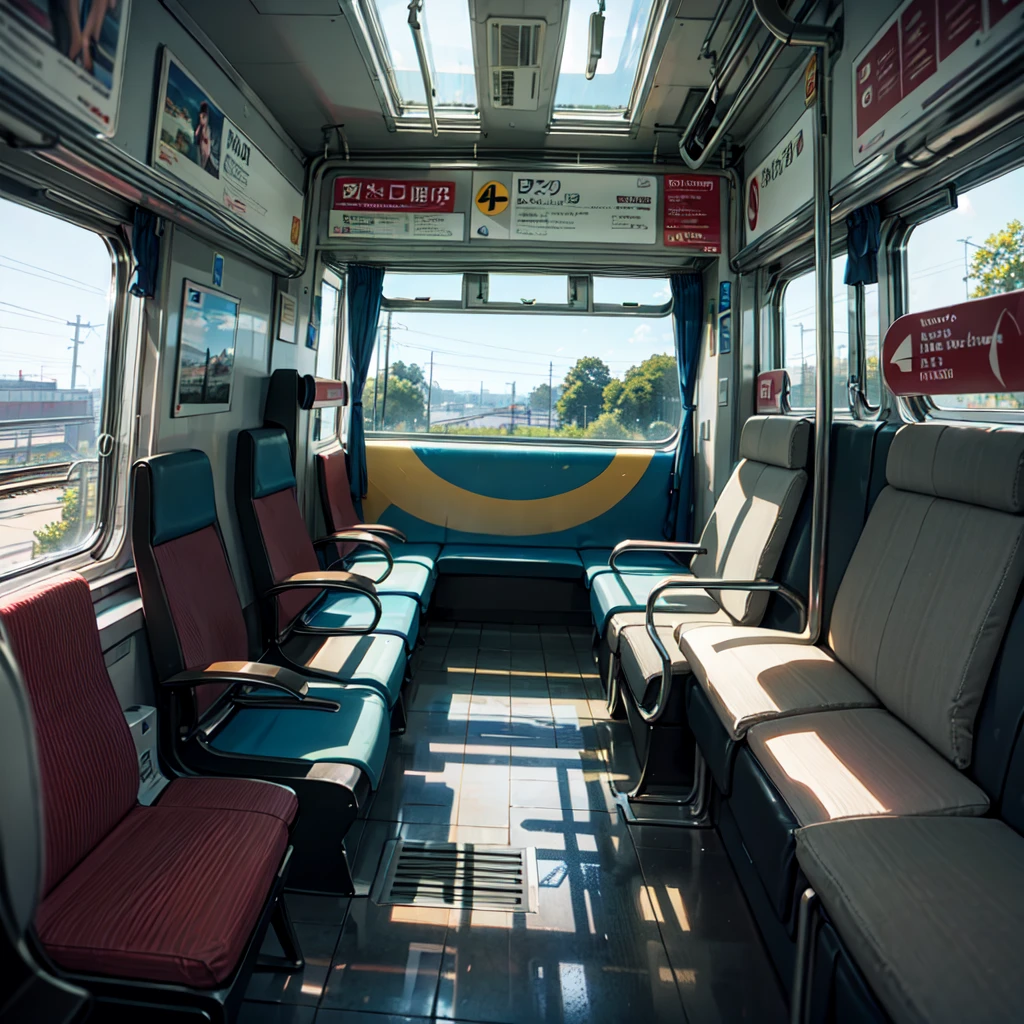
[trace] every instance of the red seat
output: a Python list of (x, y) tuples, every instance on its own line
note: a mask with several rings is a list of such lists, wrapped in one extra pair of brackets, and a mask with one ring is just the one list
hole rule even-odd
[(134, 808), (44, 899), (37, 916), (37, 933), (54, 961), (67, 970), (214, 989), (228, 980), (242, 958), (287, 845), (288, 833), (283, 823), (271, 815), (203, 808), (159, 806)]
[(15, 593), (0, 601), (0, 613), (25, 684), (33, 714), (45, 826), (45, 875), (37, 921), (38, 936), (55, 962), (66, 970), (208, 989), (222, 985), (239, 966), (268, 901), (288, 844), (288, 827), (298, 812), (295, 794), (283, 786), (252, 780), (190, 778), (174, 780), (152, 808), (137, 805), (138, 767), (134, 744), (105, 667), (88, 583), (78, 575), (67, 575)]

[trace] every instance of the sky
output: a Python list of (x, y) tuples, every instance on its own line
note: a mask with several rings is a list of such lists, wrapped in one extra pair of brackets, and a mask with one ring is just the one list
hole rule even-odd
[[(566, 315), (396, 312), (392, 316), (391, 361), (416, 362), (429, 374), (430, 353), (434, 352), (434, 379), (445, 390), (478, 392), (481, 386), (494, 394), (509, 394), (515, 381), (517, 400), (548, 380), (550, 363), (556, 386), (580, 357), (597, 355), (607, 363), (613, 376), (622, 377), (626, 370), (654, 354), (673, 352), (673, 322), (671, 316), (656, 318)], [(525, 298), (565, 302), (567, 285), (566, 276), (493, 275), (489, 297), (513, 302)], [(669, 300), (668, 279), (622, 279), (598, 278), (595, 283), (595, 301), (607, 303), (635, 302), (660, 305)], [(461, 294), (461, 275), (387, 275), (385, 279), (385, 296), (455, 298)]]
[(72, 361), (71, 340), (75, 329), (66, 324), (80, 314), (83, 322), (97, 325), (80, 333), (83, 343), (79, 346), (77, 386), (98, 390), (102, 385), (112, 265), (105, 243), (95, 234), (55, 218), (0, 199), (0, 376), (17, 378), (19, 370), (32, 379), (56, 380), (59, 388), (70, 387)]

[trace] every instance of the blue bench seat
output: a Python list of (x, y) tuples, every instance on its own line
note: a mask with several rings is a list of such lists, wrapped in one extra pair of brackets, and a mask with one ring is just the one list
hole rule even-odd
[(474, 544), (445, 544), (437, 562), (439, 573), (454, 575), (496, 576), (581, 580), (583, 576), (583, 564), (576, 550), (567, 548)]

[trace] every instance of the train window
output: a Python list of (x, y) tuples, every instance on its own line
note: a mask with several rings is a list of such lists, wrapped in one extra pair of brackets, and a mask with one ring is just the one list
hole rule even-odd
[(103, 520), (99, 482), (98, 440), (103, 430), (102, 417), (112, 280), (112, 253), (100, 235), (49, 215), (0, 199), (0, 575), (37, 561), (48, 560), (90, 547)]
[[(958, 196), (957, 208), (916, 226), (911, 234), (906, 248), (908, 313), (949, 305), (956, 300), (979, 298), (1024, 287), (1024, 230), (1021, 195), (1024, 188), (1024, 170), (1024, 166)], [(938, 408), (946, 410), (1024, 409), (1024, 393), (1007, 394), (973, 394), (936, 396), (934, 402)]]
[(457, 274), (434, 273), (412, 274), (400, 272), (387, 272), (384, 283), (384, 296), (388, 299), (401, 299), (419, 302), (444, 301), (462, 301), (462, 276)]
[(864, 323), (865, 327), (864, 345), (865, 359), (865, 395), (870, 406), (877, 409), (881, 403), (882, 385), (880, 365), (880, 334), (879, 285), (876, 283), (863, 286)]
[(662, 312), (668, 312), (672, 299), (669, 282), (663, 278), (633, 278), (593, 277), (593, 300), (595, 305), (618, 305), (626, 309), (632, 309), (639, 305), (657, 309)]
[[(321, 319), (315, 372), (317, 377), (321, 377), (334, 379), (338, 377), (339, 319), (341, 296), (339, 288), (325, 280), (322, 285), (321, 298)], [(332, 439), (337, 433), (337, 408), (326, 408), (315, 411), (313, 426), (313, 440), (317, 442)]]
[[(481, 305), (459, 310), (418, 308), (384, 302), (364, 400), (368, 431), (485, 437), (549, 438), (568, 441), (665, 442), (675, 435), (680, 417), (679, 384), (667, 279), (644, 281), (635, 293), (637, 306), (658, 296), (659, 314), (633, 314), (632, 307), (603, 314), (487, 311)], [(507, 275), (500, 275), (507, 301), (529, 299), (566, 302), (566, 275)], [(413, 274), (401, 288), (421, 291)], [(393, 291), (386, 274), (385, 295)]]
[[(782, 303), (783, 344), (782, 348), (783, 364), (789, 372), (791, 381), (791, 404), (794, 409), (813, 409), (815, 404), (816, 344), (815, 303), (815, 274), (813, 270), (790, 280), (785, 286)], [(840, 413), (848, 409), (848, 386), (850, 361), (849, 290), (843, 283), (846, 256), (833, 258), (833, 401), (835, 410)]]
[(488, 303), (521, 303), (525, 305), (542, 304), (567, 305), (568, 280), (565, 276), (545, 275), (501, 274), (491, 273), (489, 279)]

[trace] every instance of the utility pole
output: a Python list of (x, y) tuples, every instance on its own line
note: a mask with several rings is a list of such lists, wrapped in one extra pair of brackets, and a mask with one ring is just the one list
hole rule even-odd
[(381, 408), (381, 429), (385, 429), (386, 419), (386, 405), (388, 385), (388, 379), (392, 322), (392, 312), (390, 309), (387, 315), (386, 328), (385, 355), (384, 380)]
[(376, 356), (376, 365), (374, 381), (373, 408), (373, 429), (377, 430), (377, 412), (378, 386), (380, 371), (381, 328), (378, 324), (377, 333)]
[(548, 415), (548, 434), (550, 437), (552, 430), (552, 402), (553, 394), (552, 390), (553, 372), (553, 362), (549, 362), (549, 392)]
[(964, 275), (963, 279), (965, 287), (965, 299), (969, 299), (969, 272), (968, 249), (971, 236), (964, 237), (956, 240), (964, 245)]
[(430, 430), (433, 375), (434, 352), (432, 351), (430, 357), (430, 365), (428, 389), (426, 416), (426, 431), (429, 435)]
[(804, 342), (805, 326), (802, 321), (795, 325), (799, 328), (800, 334), (800, 359), (801, 367), (800, 390), (800, 399), (801, 407), (805, 406), (805, 377), (804, 348)]
[(80, 337), (80, 333), (82, 329), (93, 329), (101, 325), (94, 325), (90, 323), (81, 323), (81, 314), (76, 314), (76, 321), (66, 321), (67, 326), (74, 327), (74, 336), (72, 340), (73, 357), (71, 375), (71, 390), (75, 389), (77, 375), (78, 357), (78, 349), (82, 341)]

